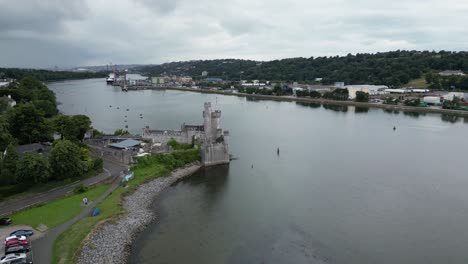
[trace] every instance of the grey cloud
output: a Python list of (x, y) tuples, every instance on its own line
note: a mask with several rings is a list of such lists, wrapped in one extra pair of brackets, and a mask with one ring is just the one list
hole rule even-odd
[(0, 32), (3, 32), (15, 30), (28, 31), (40, 33), (43, 32), (53, 32), (61, 29), (64, 21), (79, 19), (84, 19), (89, 12), (89, 8), (84, 0), (63, 1), (59, 0), (46, 1), (32, 0), (17, 0), (13, 1), (7, 0), (0, 0)]
[(141, 4), (145, 7), (158, 12), (158, 14), (163, 14), (169, 12), (171, 12), (175, 10), (180, 0), (134, 0), (137, 4)]
[(468, 12), (468, 4), (457, 0), (436, 1), (428, 0), (422, 6), (418, 0), (396, 0), (389, 2), (370, 0), (351, 1), (347, 0), (216, 0), (155, 0), (78, 0), (70, 1), (48, 0), (0, 0), (0, 44), (2, 56), (0, 66), (29, 66), (42, 67), (103, 64), (110, 62), (121, 64), (128, 63), (158, 63), (179, 60), (224, 58), (228, 57), (263, 60), (302, 56), (306, 57), (403, 49), (456, 50), (465, 49), (468, 41), (468, 30), (464, 26), (468, 20), (463, 14)]

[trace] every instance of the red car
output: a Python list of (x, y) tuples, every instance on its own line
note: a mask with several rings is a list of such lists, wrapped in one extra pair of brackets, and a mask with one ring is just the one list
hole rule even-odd
[(23, 245), (27, 245), (30, 243), (26, 240), (12, 239), (9, 240), (5, 242), (5, 247), (7, 248), (13, 246)]

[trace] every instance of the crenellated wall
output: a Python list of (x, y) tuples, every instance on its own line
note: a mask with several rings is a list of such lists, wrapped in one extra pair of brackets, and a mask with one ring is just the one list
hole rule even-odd
[(147, 128), (143, 129), (142, 138), (157, 143), (165, 144), (172, 138), (181, 143), (192, 143), (192, 138), (195, 138), (198, 142), (202, 142), (201, 153), (202, 164), (206, 166), (228, 163), (230, 162), (229, 148), (228, 143), (229, 132), (220, 128), (221, 111), (217, 110), (213, 112), (210, 102), (205, 102), (204, 106), (203, 117), (204, 120), (203, 125), (187, 125), (183, 124), (180, 131), (176, 130), (154, 130)]

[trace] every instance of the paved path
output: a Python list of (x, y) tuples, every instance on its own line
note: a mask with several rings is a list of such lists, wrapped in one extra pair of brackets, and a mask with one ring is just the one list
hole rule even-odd
[(73, 191), (74, 187), (79, 184), (92, 185), (113, 176), (120, 176), (120, 172), (126, 169), (128, 167), (114, 161), (104, 160), (104, 172), (96, 176), (80, 181), (75, 182), (67, 185), (56, 188), (46, 192), (30, 196), (15, 200), (7, 201), (0, 204), (0, 216), (10, 215), (11, 213), (34, 205), (51, 201), (64, 196)]
[(52, 263), (53, 244), (60, 234), (66, 230), (74, 223), (80, 219), (84, 217), (90, 216), (92, 211), (96, 204), (98, 204), (114, 190), (119, 186), (121, 179), (120, 177), (117, 177), (107, 191), (90, 204), (78, 215), (66, 222), (54, 228), (49, 230), (43, 237), (32, 242), (32, 248), (34, 259), (34, 263), (41, 264), (48, 264)]

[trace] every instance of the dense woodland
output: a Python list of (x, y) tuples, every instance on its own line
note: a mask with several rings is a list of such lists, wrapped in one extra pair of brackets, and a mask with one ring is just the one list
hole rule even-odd
[(99, 78), (108, 76), (106, 72), (81, 72), (59, 71), (41, 70), (31, 69), (7, 68), (0, 68), (0, 79), (9, 78), (15, 79), (19, 80), (27, 76), (33, 77), (37, 80), (42, 81), (55, 81), (75, 79)]
[[(43, 83), (32, 77), (28, 76), (6, 88), (0, 88), (2, 99), (0, 105), (0, 198), (25, 191), (30, 187), (52, 182), (70, 181), (102, 168), (102, 160), (92, 160), (88, 149), (82, 142), (86, 132), (91, 128), (91, 121), (87, 116), (81, 115), (67, 116), (58, 113), (55, 94), (50, 90)], [(50, 153), (47, 157), (41, 153), (17, 153), (15, 146), (41, 142), (53, 142)], [(5, 95), (10, 95), (17, 101), (17, 105), (13, 107), (9, 105)], [(61, 135), (61, 140), (53, 140), (53, 133)]]
[(138, 69), (143, 73), (152, 76), (165, 74), (170, 75), (188, 75), (200, 80), (202, 71), (208, 71), (208, 77), (217, 77), (236, 82), (240, 79), (255, 80), (261, 80), (314, 83), (316, 78), (323, 78), (321, 84), (332, 84), (336, 82), (344, 82), (348, 84), (367, 84), (386, 85), (394, 87), (403, 86), (413, 79), (423, 78), (428, 73), (435, 73), (445, 70), (461, 70), (468, 73), (468, 52), (454, 52), (442, 51), (438, 52), (420, 51), (399, 51), (370, 54), (360, 54), (343, 56), (325, 57), (295, 58), (261, 62), (257, 61), (229, 59), (215, 60), (205, 60), (167, 63), (160, 65), (143, 66)]

